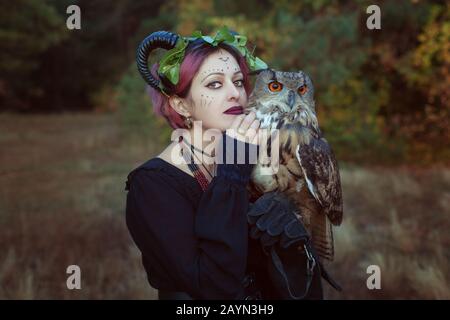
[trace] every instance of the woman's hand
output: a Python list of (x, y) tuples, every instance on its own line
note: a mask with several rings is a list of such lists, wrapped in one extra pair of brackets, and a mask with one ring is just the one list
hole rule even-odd
[[(216, 164), (232, 164), (240, 166), (241, 164), (253, 165), (257, 163), (259, 148), (259, 135), (258, 137), (260, 122), (256, 119), (256, 115), (253, 111), (247, 115), (243, 114), (236, 117), (229, 129), (222, 133), (221, 141), (219, 142), (217, 151), (216, 152)], [(252, 166), (244, 166), (249, 176)], [(247, 176), (245, 180), (249, 180)]]
[(226, 130), (227, 135), (238, 140), (245, 142), (251, 143), (257, 145), (259, 144), (258, 135), (260, 124), (259, 120), (256, 119), (256, 114), (252, 111), (247, 115), (243, 114), (236, 117), (232, 124), (230, 128)]

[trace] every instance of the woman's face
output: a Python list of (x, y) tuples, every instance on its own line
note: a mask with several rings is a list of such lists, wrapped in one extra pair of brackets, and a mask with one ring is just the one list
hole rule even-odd
[(191, 116), (194, 121), (202, 121), (202, 127), (205, 129), (215, 128), (224, 131), (229, 128), (238, 114), (229, 114), (223, 113), (228, 109), (235, 106), (240, 106), (245, 108), (247, 104), (247, 95), (244, 86), (243, 75), (235, 58), (228, 51), (221, 49), (211, 54), (204, 60), (197, 73), (192, 80), (189, 97)]

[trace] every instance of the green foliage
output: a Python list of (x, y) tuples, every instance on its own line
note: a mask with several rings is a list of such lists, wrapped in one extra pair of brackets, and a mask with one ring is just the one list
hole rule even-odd
[(388, 87), (382, 85), (375, 91), (375, 86), (371, 80), (360, 77), (350, 79), (342, 83), (331, 85), (323, 95), (325, 103), (322, 110), (320, 103), (317, 107), (321, 126), (328, 141), (333, 145), (338, 158), (347, 161), (363, 161), (368, 162), (391, 161), (395, 159), (402, 159), (405, 151), (404, 141), (400, 139), (392, 140), (387, 139), (385, 133), (385, 123), (383, 118), (378, 115), (380, 106), (388, 102)]
[(10, 104), (19, 108), (25, 103), (24, 97), (40, 96), (44, 94), (45, 89), (31, 79), (30, 76), (40, 65), (40, 56), (44, 53), (52, 46), (56, 45), (67, 37), (64, 20), (51, 5), (48, 1), (18, 0), (20, 1), (7, 1), (2, 3), (2, 8), (0, 12), (0, 84), (3, 84), (4, 89), (0, 91), (0, 101), (4, 104)]
[[(216, 47), (221, 43), (225, 43), (237, 49), (246, 59), (248, 66), (251, 71), (265, 69), (268, 67), (266, 63), (259, 58), (252, 55), (246, 46), (247, 37), (242, 35), (233, 35), (230, 31), (227, 26), (224, 25), (212, 36), (202, 34), (201, 30), (196, 30), (190, 37), (183, 36), (178, 39), (175, 47), (167, 51), (164, 56), (159, 62), (159, 66), (158, 73), (164, 75), (172, 84), (176, 85), (179, 80), (179, 75), (180, 67), (185, 55), (185, 51), (189, 41), (195, 41), (201, 39), (212, 46)], [(165, 89), (160, 83), (160, 87), (163, 91)]]
[[(441, 110), (439, 114), (432, 110), (426, 118), (435, 122), (423, 121), (424, 125), (414, 131), (417, 135), (408, 134), (411, 122), (397, 127), (398, 118), (407, 119), (412, 110), (425, 110), (425, 102), (432, 92), (436, 92), (433, 97), (445, 97), (447, 82), (436, 84), (433, 89), (423, 84), (443, 77), (443, 70), (447, 70), (448, 41), (445, 11), (443, 5), (433, 5), (427, 2), (415, 3), (408, 0), (386, 1), (380, 4), (382, 12), (382, 31), (370, 31), (364, 26), (367, 15), (365, 10), (371, 1), (361, 0), (346, 4), (332, 0), (295, 2), (282, 0), (261, 2), (249, 1), (244, 4), (232, 2), (214, 1), (213, 5), (198, 1), (173, 0), (167, 3), (165, 7), (174, 9), (178, 18), (174, 30), (185, 36), (198, 28), (208, 34), (224, 25), (235, 26), (235, 30), (248, 37), (248, 45), (273, 68), (281, 70), (303, 70), (310, 74), (315, 85), (317, 106), (321, 128), (332, 145), (339, 158), (349, 161), (382, 162), (416, 161), (426, 148), (418, 143), (417, 134), (430, 141), (425, 133), (433, 131), (427, 123), (433, 124), (435, 128), (449, 127), (443, 119), (449, 113)], [(440, 152), (438, 147), (434, 147), (426, 152), (442, 156), (445, 162), (445, 153)], [(446, 130), (440, 138), (450, 141)], [(437, 161), (436, 157), (426, 156), (428, 160)], [(419, 92), (415, 89), (416, 85), (423, 85)]]
[(130, 137), (150, 138), (160, 144), (166, 143), (170, 140), (170, 136), (172, 131), (164, 119), (155, 115), (153, 111), (150, 98), (146, 91), (146, 85), (138, 72), (134, 63), (123, 76), (118, 84), (116, 88), (117, 95), (116, 102), (119, 107), (119, 120), (124, 134)]
[[(107, 0), (52, 0), (38, 1), (21, 0), (5, 3), (0, 14), (0, 64), (2, 72), (0, 78), (0, 108), (7, 109), (39, 111), (44, 110), (109, 108), (101, 105), (110, 102), (110, 96), (117, 96), (116, 102), (125, 128), (131, 133), (165, 129), (155, 134), (165, 141), (169, 128), (164, 119), (154, 118), (151, 114), (150, 100), (144, 91), (144, 84), (134, 67), (135, 49), (145, 36), (156, 30), (171, 30), (187, 37), (197, 29), (208, 35), (225, 25), (247, 37), (247, 45), (250, 52), (268, 63), (270, 67), (281, 70), (303, 70), (310, 74), (315, 86), (317, 106), (321, 128), (341, 159), (359, 161), (399, 161), (448, 162), (450, 156), (445, 147), (450, 143), (450, 73), (450, 31), (450, 7), (443, 1), (386, 0), (376, 3), (381, 7), (382, 30), (367, 30), (366, 25), (366, 7), (374, 3), (368, 0), (347, 1), (325, 0), (290, 1), (286, 0), (211, 1), (195, 0), (124, 1), (112, 6)], [(69, 32), (65, 29), (66, 9), (69, 4), (79, 4), (82, 14), (82, 30)], [(165, 50), (155, 50), (150, 58), (149, 64), (161, 58)], [(124, 73), (131, 64), (131, 69)]]
[[(114, 6), (108, 0), (56, 0), (34, 1), (21, 0), (9, 2), (2, 7), (1, 32), (5, 41), (0, 42), (2, 58), (2, 74), (0, 78), (0, 108), (35, 112), (50, 111), (58, 111), (66, 109), (83, 109), (92, 110), (98, 92), (109, 86), (113, 86), (134, 58), (137, 40), (135, 37), (141, 21), (158, 11), (162, 1), (123, 1)], [(81, 8), (81, 30), (70, 30), (66, 29), (67, 7), (73, 3)], [(3, 73), (4, 65), (10, 66), (8, 74)]]
[(33, 71), (38, 65), (39, 54), (45, 52), (49, 47), (58, 43), (66, 37), (64, 20), (47, 1), (18, 0), (20, 1), (7, 1), (2, 4), (2, 9), (0, 12), (0, 41), (2, 50), (0, 50), (0, 69), (7, 74), (17, 73), (24, 75), (28, 72)]

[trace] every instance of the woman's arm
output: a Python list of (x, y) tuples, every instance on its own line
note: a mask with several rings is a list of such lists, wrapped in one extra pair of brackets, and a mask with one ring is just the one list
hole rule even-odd
[[(219, 164), (217, 170), (217, 176), (213, 178), (209, 186), (202, 196), (196, 212), (187, 198), (177, 192), (169, 182), (170, 177), (160, 170), (142, 170), (133, 176), (127, 200), (127, 224), (133, 238), (148, 263), (153, 265), (155, 274), (164, 274), (165, 282), (178, 284), (177, 288), (163, 288), (186, 292), (196, 299), (229, 299), (242, 298), (244, 294), (243, 281), (247, 262), (248, 230), (247, 222), (248, 200), (246, 186), (253, 164)], [(161, 287), (164, 283), (157, 283), (150, 273), (149, 279), (153, 285)]]

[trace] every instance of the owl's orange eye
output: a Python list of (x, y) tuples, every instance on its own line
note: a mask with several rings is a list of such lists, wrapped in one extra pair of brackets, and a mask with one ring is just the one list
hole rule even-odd
[(300, 95), (304, 95), (308, 90), (307, 85), (304, 85), (298, 88), (298, 92)]
[(268, 85), (269, 90), (273, 92), (278, 92), (282, 90), (283, 86), (282, 84), (276, 81), (272, 81), (274, 82), (270, 82)]

